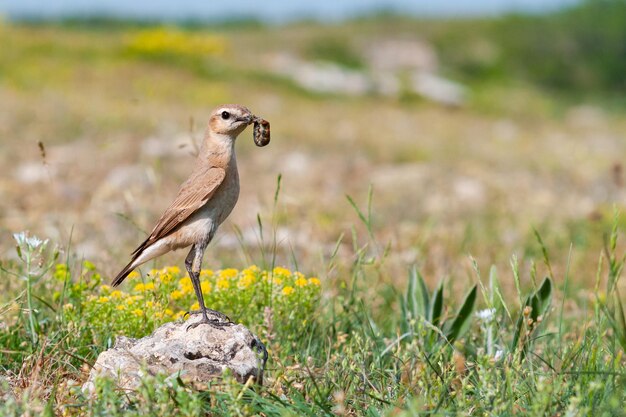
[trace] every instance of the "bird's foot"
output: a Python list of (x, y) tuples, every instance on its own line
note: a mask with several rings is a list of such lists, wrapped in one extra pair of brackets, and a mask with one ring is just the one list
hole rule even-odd
[[(189, 325), (186, 330), (188, 331), (202, 324), (207, 324), (214, 328), (219, 329), (223, 329), (223, 327), (230, 326), (234, 324), (227, 316), (220, 312), (209, 309), (204, 310), (206, 311), (201, 310), (195, 311), (189, 311), (187, 314), (191, 315), (196, 314), (202, 314), (202, 319), (195, 323)], [(207, 313), (211, 313), (213, 315), (218, 318), (209, 319)]]
[(187, 312), (186, 315), (204, 314), (204, 319), (211, 321), (207, 318), (207, 314), (210, 314), (216, 317), (217, 317), (217, 321), (226, 322), (229, 324), (233, 324), (230, 318), (224, 314), (218, 311), (206, 308), (207, 309), (203, 311), (202, 309), (198, 310), (192, 310)]
[(206, 324), (216, 329), (224, 330), (222, 329), (226, 327), (233, 325), (235, 323), (229, 322), (225, 322), (221, 321), (218, 319), (214, 319), (202, 318), (201, 320), (195, 323), (193, 323), (189, 324), (186, 330), (187, 331), (196, 327), (202, 324)]

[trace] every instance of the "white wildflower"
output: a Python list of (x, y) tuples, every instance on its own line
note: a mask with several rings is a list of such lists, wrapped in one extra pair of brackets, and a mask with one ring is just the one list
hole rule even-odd
[(27, 238), (27, 236), (25, 232), (21, 232), (19, 233), (14, 233), (13, 236), (17, 243), (20, 247), (24, 245)]
[(485, 322), (489, 322), (494, 318), (496, 311), (495, 307), (490, 309), (487, 309), (481, 310), (476, 313), (476, 315), (481, 321)]
[(40, 249), (44, 250), (47, 245), (48, 239), (44, 240), (40, 239), (36, 236), (28, 236), (27, 232), (22, 231), (24, 232), (16, 233), (13, 236), (15, 240), (20, 248), (27, 249), (31, 252)]

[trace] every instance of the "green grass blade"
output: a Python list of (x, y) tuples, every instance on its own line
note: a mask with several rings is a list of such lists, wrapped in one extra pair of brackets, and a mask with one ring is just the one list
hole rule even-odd
[(430, 309), (430, 297), (429, 293), (428, 288), (423, 277), (419, 271), (420, 270), (416, 270), (417, 278), (418, 278), (417, 283), (419, 284), (417, 288), (418, 292), (417, 296), (420, 303), (419, 308), (420, 306), (421, 313), (423, 317), (426, 317)]
[(443, 312), (443, 294), (444, 290), (443, 285), (443, 281), (441, 281), (439, 285), (433, 294), (432, 298), (432, 302), (430, 306), (429, 316), (428, 319), (434, 326), (438, 326)]
[(469, 327), (475, 306), (477, 294), (477, 285), (474, 285), (473, 287), (466, 296), (454, 319), (450, 325), (446, 332), (446, 338), (451, 342), (462, 336)]
[(615, 328), (619, 343), (626, 352), (626, 319), (623, 306), (619, 294), (617, 287), (613, 291), (614, 298), (615, 308), (614, 316), (615, 314)]
[(544, 316), (550, 307), (552, 295), (552, 280), (548, 277), (546, 277), (535, 294), (538, 303), (537, 307), (536, 316), (534, 314), (535, 312), (533, 311), (533, 318), (536, 319), (539, 315)]
[(419, 316), (427, 318), (430, 303), (428, 289), (422, 276), (419, 272), (416, 267), (412, 267), (409, 272), (409, 284), (406, 295), (407, 299), (407, 306), (408, 310), (413, 316), (413, 318)]

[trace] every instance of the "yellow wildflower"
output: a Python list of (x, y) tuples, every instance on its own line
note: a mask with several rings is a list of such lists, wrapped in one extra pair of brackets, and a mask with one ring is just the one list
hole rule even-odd
[(67, 277), (68, 279), (69, 273), (68, 266), (65, 264), (57, 264), (55, 268), (54, 277), (55, 279), (59, 281), (64, 281)]
[(155, 286), (153, 282), (149, 282), (145, 284), (141, 283), (137, 284), (134, 288), (134, 291), (139, 292), (143, 292), (151, 290), (154, 290)]
[(184, 277), (179, 281), (182, 292), (186, 294), (187, 293), (191, 293), (193, 290), (193, 286), (190, 278), (188, 277)]
[(298, 271), (297, 271), (293, 273), (294, 278), (299, 279), (304, 279), (305, 277), (306, 276), (302, 273)]
[(222, 289), (228, 289), (230, 286), (230, 284), (228, 280), (223, 278), (220, 278), (217, 282), (217, 288), (221, 290)]
[(281, 278), (277, 277), (273, 277), (272, 279), (272, 283), (277, 285), (281, 285), (283, 281), (282, 280)]
[(295, 282), (295, 285), (299, 287), (303, 287), (307, 285), (308, 283), (307, 279), (303, 277), (299, 277)]
[(245, 273), (239, 280), (238, 285), (241, 288), (247, 288), (255, 282), (255, 277), (253, 274), (249, 273)]
[(174, 275), (180, 275), (181, 271), (179, 267), (177, 266), (171, 266), (166, 268), (165, 267), (166, 273), (168, 273)]
[(143, 316), (144, 314), (143, 310), (139, 309), (135, 309), (132, 311), (132, 315), (133, 314), (139, 317)]
[(171, 317), (176, 320), (177, 320), (184, 317), (186, 313), (185, 311), (180, 311), (176, 313)]
[(207, 294), (211, 292), (211, 285), (210, 283), (206, 281), (202, 281), (201, 284), (201, 289), (202, 293)]
[(243, 270), (242, 271), (243, 274), (250, 273), (258, 273), (260, 270), (258, 266), (254, 265), (250, 265), (249, 267)]
[(113, 298), (118, 299), (123, 297), (123, 293), (119, 290), (115, 290), (110, 293), (110, 297)]
[(134, 270), (128, 275), (128, 279), (135, 279), (140, 277), (140, 275), (138, 271)]
[(320, 280), (318, 278), (314, 277), (311, 277), (313, 278), (309, 278), (308, 281), (310, 285), (320, 286), (321, 284)]
[(171, 273), (166, 273), (160, 276), (161, 283), (162, 282), (166, 284), (171, 282), (173, 278)]
[(191, 305), (190, 310), (198, 310), (200, 309), (199, 304), (200, 303), (196, 302), (195, 303)]
[[(155, 318), (160, 319), (169, 316), (171, 316), (171, 314), (168, 314), (166, 309), (166, 311), (158, 311), (154, 313)], [(172, 313), (170, 309), (169, 311), (173, 314), (173, 311)]]
[(171, 309), (167, 308), (166, 310), (165, 308), (164, 314), (168, 316), (173, 316), (174, 314), (174, 313)]
[(276, 275), (280, 275), (288, 277), (291, 275), (291, 271), (283, 267), (275, 267), (273, 270), (273, 274)]
[(200, 277), (207, 278), (211, 277), (215, 274), (214, 273), (211, 269), (202, 269), (200, 273)]
[(233, 268), (229, 268), (220, 271), (220, 277), (224, 279), (235, 278), (238, 274), (238, 270)]
[(211, 55), (216, 56), (223, 55), (227, 49), (227, 43), (225, 38), (217, 35), (200, 32), (190, 32), (172, 28), (158, 27), (137, 31), (126, 38), (125, 42), (126, 46), (131, 52), (142, 55), (159, 55), (163, 54), (189, 56), (204, 56)]
[(126, 299), (127, 304), (132, 305), (135, 301), (140, 300), (143, 298), (141, 295), (134, 295), (136, 296), (132, 296)]
[(173, 290), (171, 294), (171, 299), (173, 300), (177, 300), (183, 297), (184, 295), (184, 293), (182, 291), (178, 290)]
[(285, 286), (282, 290), (282, 294), (286, 296), (290, 295), (291, 294), (295, 291), (293, 287), (289, 286)]
[(101, 291), (106, 292), (110, 291), (111, 289), (112, 288), (108, 285), (101, 285), (100, 288)]
[(103, 296), (98, 299), (99, 304), (100, 303), (105, 303), (109, 301), (109, 297)]
[(123, 305), (118, 305), (116, 308), (116, 310), (118, 310), (122, 311), (126, 309), (127, 308)]
[(146, 303), (146, 307), (150, 308), (154, 306), (154, 302), (150, 301), (147, 301)]

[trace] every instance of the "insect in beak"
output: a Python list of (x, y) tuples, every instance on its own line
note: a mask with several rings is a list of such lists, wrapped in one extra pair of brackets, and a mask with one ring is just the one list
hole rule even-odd
[(266, 146), (270, 141), (270, 124), (267, 120), (260, 118), (256, 116), (253, 116), (254, 127), (253, 130), (253, 138), (256, 145), (260, 147)]

